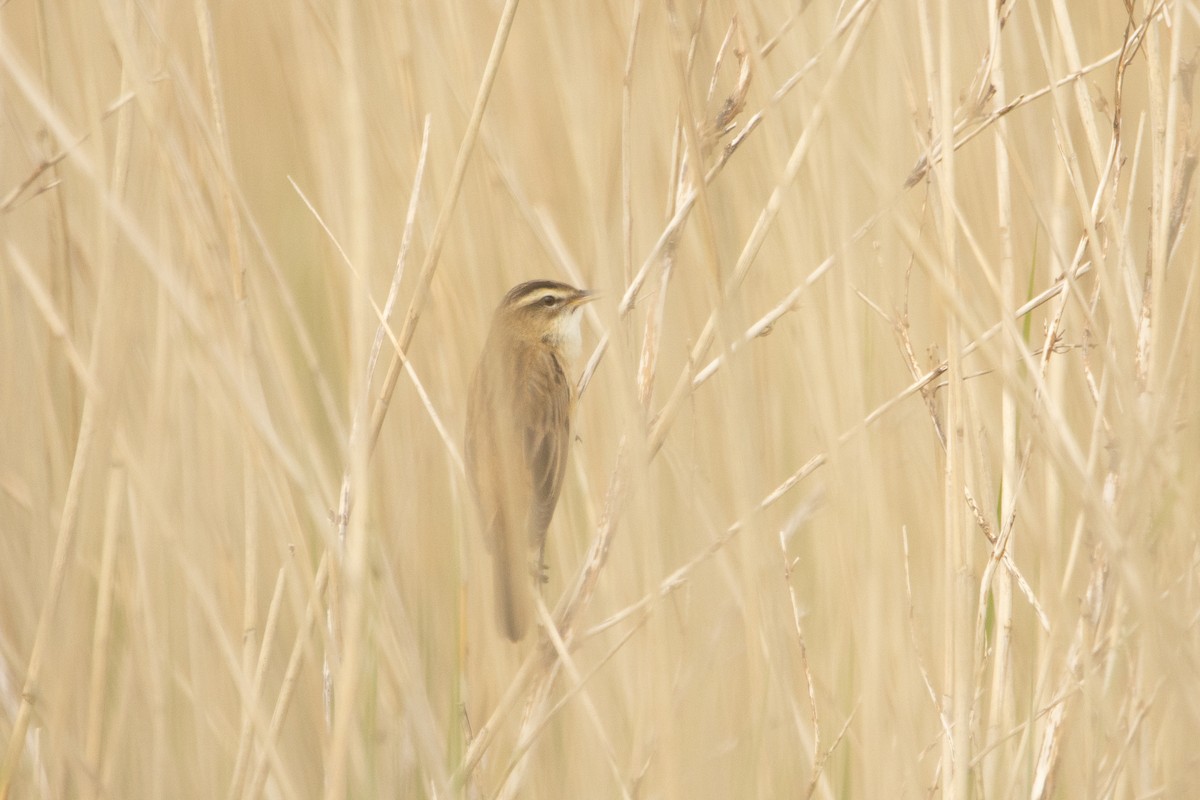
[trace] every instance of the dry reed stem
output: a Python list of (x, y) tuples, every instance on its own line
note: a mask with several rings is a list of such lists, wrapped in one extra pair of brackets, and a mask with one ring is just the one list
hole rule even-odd
[(98, 393), (100, 390), (91, 366), (85, 362), (75, 345), (66, 322), (55, 306), (49, 292), (38, 277), (29, 261), (14, 242), (10, 241), (5, 243), (10, 265), (21, 281), (54, 338), (60, 342), (74, 377), (88, 393)]
[[(348, 452), (352, 452), (360, 424), (360, 417), (368, 407), (370, 388), (385, 335), (390, 338), (397, 353), (401, 352), (398, 341), (389, 326), (409, 253), (428, 152), (430, 125), (430, 118), (427, 114), (424, 123), (422, 139), (405, 219), (401, 242), (384, 306), (381, 310), (370, 297), (370, 287), (362, 278), (337, 239), (300, 188), (289, 178), (290, 182), (354, 276), (359, 279), (361, 291), (370, 302), (378, 323), (367, 361), (363, 394), (351, 423)], [(338, 543), (344, 542), (351, 508), (351, 474), (348, 467), (343, 473), (342, 485), (339, 494), (339, 508), (337, 513)], [(424, 401), (427, 397), (406, 357), (403, 361)], [(438, 429), (444, 431), (439, 418), (432, 410), (432, 404), (425, 402)]]
[[(811, 58), (789, 76), (773, 94), (765, 108), (753, 115), (739, 133), (726, 148), (722, 155), (723, 158), (735, 151), (745, 138), (756, 129), (761, 122), (765, 111), (775, 106), (795, 88), (802, 81), (804, 77), (818, 65), (828, 49), (848, 32), (852, 30), (861, 15), (871, 10), (875, 0), (859, 0), (844, 14), (836, 14), (837, 22), (830, 34)], [(764, 59), (773, 47), (773, 39), (763, 46), (759, 54)]]
[[(1084, 610), (1076, 627), (1058, 693), (1061, 699), (1052, 706), (1036, 761), (1031, 798), (1043, 798), (1054, 790), (1054, 777), (1060, 751), (1060, 740), (1067, 713), (1068, 688), (1081, 680), (1082, 655), (1085, 639), (1100, 627), (1102, 611), (1109, 606), (1106, 602), (1109, 566), (1104, 544), (1097, 543), (1093, 555), (1093, 567), (1086, 595)], [(1145, 385), (1146, 365), (1150, 359), (1150, 314), (1155, 255), (1153, 251), (1147, 262), (1140, 312), (1137, 321), (1137, 344), (1133, 365), (1140, 384)], [(1116, 78), (1117, 107), (1114, 112), (1113, 152), (1119, 149), (1122, 87), (1126, 67), (1140, 46), (1150, 20), (1163, 10), (1161, 4), (1150, 12), (1141, 25), (1134, 28), (1132, 21), (1127, 29)], [(1117, 502), (1120, 475), (1110, 470), (1105, 479), (1104, 501), (1110, 513)], [(1097, 405), (1095, 419), (1097, 428), (1112, 429), (1104, 415), (1106, 392), (1096, 388), (1094, 379), (1089, 379)], [(1152, 210), (1152, 219), (1162, 220), (1165, 215), (1163, 206)], [(1095, 651), (1088, 656), (1091, 661), (1102, 660), (1102, 655)], [(1152, 85), (1156, 81), (1157, 70), (1152, 67), (1150, 71)], [(1116, 781), (1117, 765), (1113, 765), (1111, 780)], [(1106, 363), (1105, 377), (1115, 368)], [(1104, 648), (1102, 642), (1096, 639), (1095, 649)], [(1137, 727), (1136, 719), (1130, 726), (1131, 731)], [(1149, 40), (1152, 44), (1157, 40), (1152, 33)], [(1164, 262), (1159, 262), (1159, 272)]]
[[(207, 335), (195, 295), (173, 271), (172, 262), (154, 246), (145, 232), (138, 226), (120, 198), (113, 195), (90, 158), (80, 150), (71, 150), (71, 161), (98, 192), (101, 204), (142, 264), (162, 288), (165, 296), (183, 324), (196, 338), (198, 344), (211, 359), (223, 384), (246, 410), (256, 432), (293, 481), (304, 486), (307, 482), (298, 463), (281, 439), (260, 398), (249, 393), (231, 355), (224, 350), (215, 338)], [(66, 124), (38, 88), (6, 36), (0, 33), (0, 63), (56, 139), (64, 145), (75, 140)]]
[[(1111, 166), (1115, 161), (1116, 154), (1119, 150), (1115, 139), (1112, 147), (1109, 152), (1109, 159), (1110, 168), (1103, 172), (1104, 178), (1089, 209), (1092, 216), (1085, 215), (1085, 220), (1089, 220), (1086, 241), (1091, 244), (1093, 259), (1101, 258), (1098, 246), (1098, 238), (1095, 224), (1089, 221), (1096, 215), (1101, 197), (1104, 192), (1109, 177), (1113, 174)], [(1045, 343), (1042, 349), (1041, 368), (1040, 373), (1044, 381), (1045, 370), (1050, 354), (1055, 350), (1058, 334), (1057, 324), (1052, 324), (1047, 329)], [(1095, 137), (1089, 137), (1093, 153), (1097, 153), (1098, 149)], [(954, 758), (955, 767), (962, 770), (961, 754)], [(1057, 322), (1061, 317), (1064, 304), (1060, 302), (1059, 311), (1054, 318)], [(965, 785), (960, 781), (955, 790), (959, 793), (965, 791)], [(1049, 747), (1042, 749), (1044, 758), (1054, 749)], [(949, 761), (945, 761), (943, 767), (943, 772), (949, 771)], [(1077, 177), (1073, 183), (1077, 188), (1081, 184)], [(956, 721), (956, 726), (961, 725), (961, 718)], [(1125, 50), (1130, 46), (1127, 38)], [(1000, 544), (998, 540), (997, 546), (999, 550)], [(1077, 196), (1082, 195), (1077, 190)], [(1063, 296), (1064, 303), (1067, 297)], [(947, 293), (953, 295), (953, 291)], [(1073, 267), (1069, 274), (1074, 271)]]
[[(9, 261), (23, 282), (52, 333), (60, 340), (76, 379), (84, 386), (86, 398), (102, 397), (102, 391), (93, 376), (95, 361), (94, 354), (86, 364), (74, 344), (63, 320), (26, 259), (13, 243), (8, 242)], [(21, 700), (10, 712), (14, 721), (13, 730), (0, 766), (0, 798), (6, 798), (24, 746), (25, 734), (36, 698), (32, 690), (36, 688), (35, 681), (42, 657), (35, 633), (34, 649), (30, 656), (20, 696)], [(94, 693), (90, 696), (92, 705), (89, 710), (89, 746), (85, 743), (85, 757), (93, 765), (97, 756), (94, 734), (100, 710), (95, 707), (102, 697)], [(65, 570), (66, 550), (60, 563), (58, 550), (71, 543), (60, 531), (55, 550), (55, 559), (50, 578), (50, 588), (56, 592), (61, 591), (63, 576), (54, 574), (54, 569)], [(74, 500), (69, 492), (64, 504), (64, 524), (67, 520), (68, 502), (76, 505), (78, 496), (77, 491)], [(98, 661), (93, 668), (93, 687), (100, 678)], [(101, 643), (108, 637), (98, 630), (94, 638)], [(90, 441), (93, 424), (89, 422), (86, 432)], [(83, 437), (85, 430), (82, 420), (78, 436)], [(85, 443), (80, 437), (75, 450)], [(52, 594), (46, 606), (57, 599)], [(41, 616), (48, 616), (48, 611), (44, 608)], [(85, 402), (84, 410), (90, 406)]]
[[(560, 666), (572, 680), (568, 692), (573, 695), (578, 695), (584, 707), (584, 711), (597, 735), (606, 761), (620, 790), (621, 796), (627, 799), (633, 797), (617, 761), (616, 750), (593, 702), (585, 688), (585, 677), (580, 674), (541, 596), (535, 597), (537, 615), (547, 640), (553, 648), (556, 659), (552, 672), (556, 672)], [(522, 728), (522, 732), (513, 756), (501, 777), (502, 787), (497, 797), (505, 798), (515, 796), (521, 790), (523, 766), (527, 763), (525, 756), (557, 705), (545, 714), (541, 723)]]
[[(954, 132), (953, 150), (959, 150), (1000, 119), (1013, 111), (1038, 99), (1070, 83), (1077, 81), (1098, 69), (1120, 59), (1123, 50), (1117, 49), (1067, 75), (1056, 80), (1037, 90), (1020, 95), (981, 119), (977, 120), (968, 118), (956, 124)], [(904, 188), (909, 188), (921, 182), (928, 174), (931, 165), (941, 161), (943, 145), (939, 138), (930, 142), (929, 151), (921, 156), (905, 181)]]
[[(279, 615), (281, 610), (286, 579), (286, 570), (282, 567), (278, 572), (268, 611), (263, 633), (263, 639), (258, 651), (253, 673), (251, 694), (246, 703), (248, 707), (259, 702), (263, 692), (268, 661), (273, 651), (275, 637), (278, 631)], [(240, 736), (231, 779), (226, 796), (227, 800), (234, 800), (241, 795), (245, 783), (246, 771), (253, 744), (251, 718), (247, 713)]]
[[(329, 651), (323, 656), (322, 671), (323, 700), (326, 713), (326, 728), (332, 727), (333, 690), (333, 679), (338, 667), (337, 661), (341, 650), (341, 637), (337, 609), (339, 602), (338, 584), (335, 571), (334, 577), (330, 582), (330, 594), (326, 615), (329, 643)], [(344, 547), (351, 503), (351, 471), (348, 465), (344, 470), (338, 501), (338, 511), (334, 518), (336, 529), (336, 541), (339, 548)], [(328, 239), (352, 273), (358, 277), (354, 264), (337, 238), (303, 191), (289, 175), (288, 181), (326, 235)], [(357, 438), (357, 430), (361, 405), (355, 411), (350, 428), (347, 452), (352, 454)], [(367, 367), (363, 404), (367, 401), (366, 394), (369, 390), (373, 363)]]
[[(719, 115), (726, 118), (715, 120), (711, 125), (712, 131), (697, 132), (695, 117), (688, 102), (687, 77), (692, 69), (698, 31), (692, 37), (686, 68), (682, 68), (680, 94), (685, 100), (676, 121), (677, 143), (679, 133), (684, 133), (688, 148), (681, 156), (676, 146), (673, 164), (674, 185), (667, 212), (673, 215), (681, 200), (687, 201), (693, 188), (702, 208), (702, 216), (705, 222), (705, 250), (714, 273), (714, 281), (719, 283), (719, 269), (716, 262), (712, 221), (707, 212), (705, 192), (708, 182), (706, 174), (698, 180), (688, 171), (689, 155), (693, 164), (701, 164), (707, 151), (742, 108), (749, 82), (748, 65), (744, 58), (738, 58), (743, 66), (737, 86), (726, 100)], [(645, 419), (650, 420), (657, 370), (658, 358), (668, 293), (674, 266), (678, 237), (673, 236), (665, 242), (659, 257), (661, 264), (658, 289), (653, 306), (645, 318), (637, 376), (638, 397)], [(707, 101), (711, 100), (717, 84), (721, 65), (736, 28), (736, 15), (716, 55), (710, 77)], [(678, 22), (672, 10), (671, 16), (677, 28)]]
[(274, 767), (277, 781), (281, 778), (277, 743), (297, 685), (309, 639), (320, 618), (323, 597), (328, 581), (328, 553), (325, 553), (319, 563), (303, 619), (292, 647), (269, 724), (259, 749), (259, 754), (242, 797), (246, 800), (261, 797), (272, 766)]
[[(768, 312), (749, 327), (743, 335), (729, 344), (725, 353), (715, 357), (693, 375), (691, 388), (693, 391), (713, 376), (723, 363), (739, 349), (753, 340), (770, 334), (775, 324), (787, 313), (798, 308), (800, 297), (838, 263), (837, 254), (833, 253), (828, 256), (806, 276), (803, 282), (798, 285)], [(852, 244), (861, 240), (879, 219), (880, 213), (875, 213), (859, 227), (846, 244)]]
[[(653, 602), (666, 596), (684, 583), (687, 573), (722, 547), (741, 528), (739, 524), (730, 528), (726, 535), (692, 561), (663, 581), (658, 592), (647, 596), (586, 632), (585, 639), (601, 632), (631, 615), (648, 607)], [(905, 399), (925, 389), (948, 369), (948, 362), (942, 362), (864, 417), (863, 421), (844, 432), (838, 438), (838, 444), (844, 444), (864, 430)], [(825, 463), (827, 455), (821, 454), (814, 457), (760, 503), (759, 510), (767, 508), (800, 480)], [(1044, 630), (1049, 630), (1049, 620), (1030, 587), (1004, 547), (1001, 552), (1006, 566), (1038, 615)], [(1014, 312), (1013, 318), (1017, 319), (1029, 313), (1050, 299), (1060, 295), (1066, 287), (1066, 280), (1062, 279)], [(1001, 321), (963, 349), (964, 358), (1001, 326)], [(997, 540), (989, 536), (994, 546)]]
[[(824, 783), (825, 773), (825, 768), (830, 758), (844, 739), (851, 725), (856, 718), (859, 707), (857, 704), (847, 716), (841, 727), (828, 748), (819, 755), (805, 793), (805, 798), (812, 798), (818, 786)], [(832, 791), (826, 786), (826, 795), (833, 797)]]
[[(906, 313), (895, 320), (876, 307), (877, 312), (887, 319), (898, 339), (906, 366), (915, 379), (923, 398), (939, 443), (944, 451), (946, 444), (943, 422), (928, 383), (950, 369), (949, 360), (944, 361), (936, 368), (921, 377), (910, 338)], [(1068, 284), (1065, 278), (1031, 301), (1026, 303), (1009, 318), (1002, 319), (963, 348), (961, 356), (965, 358), (996, 331), (1007, 330), (1010, 334), (1005, 341), (1012, 343), (1020, 338), (1012, 323), (1054, 296), (1061, 296)], [(1049, 618), (1006, 546), (997, 551), (1005, 566), (1008, 574), (1016, 580), (1019, 588), (1034, 610), (1044, 631), (1050, 632)], [(999, 541), (982, 512), (969, 485), (963, 485), (962, 495), (984, 537), (995, 547)], [(986, 260), (973, 238), (962, 214), (955, 204), (955, 220), (961, 227), (980, 262), (986, 264)], [(965, 310), (958, 307), (957, 312), (967, 317)], [(984, 273), (990, 276), (992, 271), (985, 269)], [(1030, 354), (1022, 353), (1027, 360)]]
[[(213, 633), (213, 642), (219, 645), (213, 650), (233, 680), (244, 709), (249, 717), (251, 730), (266, 733), (269, 723), (255, 702), (256, 698), (252, 684), (253, 676), (246, 675), (240, 671), (239, 653), (222, 634), (224, 630), (218, 600), (208, 583), (207, 578), (192, 564), (180, 559), (179, 566), (195, 600), (203, 621)], [(284, 796), (291, 798), (301, 797), (291, 776), (286, 770), (278, 752), (273, 749), (266, 751), (266, 757), (274, 763), (276, 779)], [(201, 705), (201, 698), (196, 695), (184, 676), (175, 676), (180, 688), (192, 696), (193, 702)], [(161, 509), (155, 509), (156, 516), (162, 514)]]
[(642, 0), (635, 0), (627, 45), (622, 84), (621, 150), (622, 232), (623, 281), (627, 285), (633, 280), (633, 240), (632, 159), (632, 93), (633, 79), (632, 74), (642, 10)]
[(373, 412), (370, 439), (370, 450), (378, 439), (403, 360), (414, 334), (420, 315), (427, 300), (431, 283), (437, 268), (445, 238), (462, 186), (468, 164), (478, 136), (483, 116), (511, 30), (519, 0), (506, 0), (497, 25), (497, 29), (467, 126), (460, 145), (445, 198), (439, 211), (429, 245), (399, 337), (399, 346), (390, 365)]
[(813, 512), (812, 507), (802, 506), (789, 519), (778, 535), (782, 562), (784, 583), (787, 587), (796, 639), (800, 655), (811, 712), (811, 721), (813, 732), (813, 742), (812, 765), (814, 776), (810, 784), (808, 796), (812, 794), (819, 772), (817, 766), (821, 759), (820, 721), (815, 689), (808, 657), (808, 653), (801, 620), (803, 616), (792, 580), (792, 573), (800, 559), (788, 557), (788, 545), (790, 540)]
[(946, 716), (944, 709), (921, 651), (915, 625), (915, 605), (913, 597), (907, 526), (901, 526), (905, 584), (907, 604), (907, 618), (910, 643), (916, 659), (918, 668), (924, 687), (938, 719), (944, 739), (948, 740), (952, 737), (951, 722)]
[[(797, 85), (802, 77), (818, 64), (826, 49), (839, 39), (848, 31), (853, 29), (852, 24), (875, 0), (859, 0), (854, 9), (841, 20), (819, 52), (785, 82), (773, 95), (767, 106), (755, 113), (732, 141), (722, 149), (716, 161), (705, 173), (704, 180), (705, 185), (712, 183), (741, 144), (757, 129), (767, 111), (771, 109)], [(682, 199), (677, 198), (672, 216), (649, 251), (637, 273), (630, 280), (618, 306), (618, 318), (623, 319), (636, 303), (640, 291), (650, 271), (668, 244), (676, 239), (696, 202), (698, 189), (693, 185)], [(607, 346), (606, 339), (598, 345), (591, 360), (598, 360)], [(766, 52), (762, 52), (760, 57), (765, 57)], [(672, 163), (677, 163), (677, 159), (672, 158)]]
[(669, 286), (675, 259), (675, 246), (672, 242), (664, 250), (657, 294), (653, 301), (653, 306), (646, 315), (642, 337), (642, 344), (637, 373), (638, 399), (646, 419), (650, 419), (657, 370), (658, 356)]
[(383, 596), (387, 607), (395, 610), (395, 624), (380, 626), (377, 638), (381, 665), (391, 679), (393, 688), (404, 698), (405, 710), (401, 722), (413, 741), (423, 769), (428, 776), (427, 785), (433, 796), (452, 796), (447, 760), (446, 736), (432, 702), (436, 695), (429, 686), (424, 673), (425, 648), (418, 629), (414, 627), (411, 615), (402, 596), (397, 581), (390, 580), (385, 583), (386, 592)]
[[(940, 705), (945, 733), (941, 740), (940, 773), (944, 798), (965, 799), (968, 790), (973, 700), (970, 687), (972, 649), (967, 639), (966, 622), (970, 615), (969, 569), (965, 510), (961, 499), (967, 487), (966, 466), (972, 456), (971, 443), (964, 432), (972, 423), (967, 416), (962, 361), (963, 315), (952, 310), (945, 316), (945, 341), (949, 352), (947, 360), (948, 391), (943, 407), (946, 447), (942, 463), (943, 539), (941, 573), (943, 600), (942, 632), (943, 642), (943, 685)], [(951, 95), (951, 43), (948, 30), (949, 4), (944, 0), (939, 4), (936, 36), (928, 2), (918, 0), (918, 12), (921, 50), (932, 131), (953, 137), (953, 109)], [(950, 150), (938, 165), (935, 184), (938, 203), (933, 206), (939, 231), (937, 256), (942, 269), (929, 268), (945, 298), (953, 301), (960, 296), (958, 263), (958, 228), (953, 222), (952, 211), (957, 190), (954, 151)]]
[[(395, 347), (393, 365), (403, 362), (444, 439), (449, 444), (449, 438), (404, 352), (391, 332), (388, 324), (398, 293), (409, 251), (429, 144), (430, 119), (427, 115), (424, 125), (422, 144), (411, 191), (402, 239), (384, 308), (380, 310), (370, 297), (370, 287), (365, 284), (356, 296), (368, 301), (378, 321), (363, 375), (361, 400), (356, 409), (351, 428), (348, 449), (352, 463), (344, 470), (336, 520), (339, 553), (345, 559), (352, 502), (352, 482), (355, 471), (353, 460), (361, 447), (367, 461), (376, 441), (375, 436), (368, 442), (359, 442), (358, 437), (360, 419), (369, 407), (370, 389), (385, 333), (392, 339)], [(338, 582), (334, 579), (327, 609), (329, 636), (333, 659), (327, 654), (323, 663), (323, 684), (328, 726), (330, 709), (334, 707), (334, 686), (332, 677), (340, 659), (341, 639), (339, 633)], [(345, 782), (341, 779), (342, 761), (335, 757), (330, 771), (333, 777), (326, 788), (339, 797)], [(339, 740), (335, 727), (334, 743), (342, 742), (342, 749), (333, 749), (334, 754), (342, 753), (343, 760), (348, 746), (348, 733)], [(349, 725), (352, 703), (344, 702), (344, 725)], [(354, 271), (354, 265), (347, 259), (348, 266)], [(351, 616), (356, 628), (359, 623)], [(336, 578), (337, 570), (330, 576)]]
[(697, 364), (706, 354), (716, 335), (717, 325), (723, 306), (742, 283), (754, 262), (783, 204), (785, 195), (793, 183), (806, 156), (815, 131), (820, 128), (832, 96), (832, 88), (855, 52), (875, 4), (870, 2), (856, 26), (852, 28), (845, 44), (819, 97), (812, 110), (809, 122), (798, 139), (779, 179), (746, 240), (731, 274), (722, 287), (721, 300), (711, 313), (692, 350), (685, 368), (670, 395), (651, 424), (648, 439), (648, 452), (652, 459), (664, 442), (677, 414), (690, 394)]
[[(519, 738), (521, 755), (513, 769), (518, 774), (514, 783), (511, 778), (505, 785), (519, 786), (524, 755), (533, 736), (542, 726), (543, 709), (558, 668), (554, 647), (548, 640), (548, 633), (544, 630), (537, 647), (528, 656), (486, 724), (472, 741), (454, 778), (455, 785), (463, 785), (490, 743), (490, 733), (509, 710), (530, 681), (536, 681), (528, 696), (524, 720)], [(562, 597), (555, 612), (555, 632), (569, 647), (574, 637), (574, 622), (590, 601), (607, 555), (625, 497), (627, 477), (627, 449), (623, 439), (618, 452), (596, 537), (571, 591)]]
[[(347, 795), (353, 770), (361, 774), (362, 729), (359, 725), (360, 696), (368, 663), (366, 631), (373, 609), (368, 598), (368, 530), (364, 514), (358, 514), (353, 519), (339, 518), (335, 521), (338, 537), (330, 564), (326, 611), (326, 639), (322, 665), (322, 696), (324, 708), (323, 797), (327, 800), (340, 800)], [(374, 265), (368, 258), (368, 214), (367, 137), (364, 116), (364, 66), (356, 46), (358, 15), (353, 14), (351, 0), (341, 0), (334, 9), (333, 24), (339, 67), (337, 103), (338, 118), (337, 132), (344, 144), (343, 181), (346, 187), (348, 262), (357, 265), (368, 279), (374, 274)], [(361, 354), (368, 352), (367, 323), (368, 292), (349, 292), (346, 307), (349, 329), (346, 341), (350, 357), (344, 390), (357, 418), (369, 403), (369, 388), (374, 382), (369, 357), (364, 364)], [(365, 440), (352, 428), (345, 457), (345, 471), (351, 475), (339, 497), (339, 505), (351, 502), (351, 485), (366, 486), (375, 437)]]
[(635, 630), (641, 627), (648, 619), (651, 611), (661, 601), (686, 584), (692, 572), (719, 552), (735, 537), (747, 527), (751, 518), (772, 506), (800, 482), (826, 463), (828, 457), (824, 454), (818, 454), (810, 459), (778, 486), (762, 498), (751, 513), (730, 525), (725, 532), (688, 561), (661, 580), (658, 586), (639, 600), (612, 614), (607, 618), (581, 633), (580, 640), (586, 641), (636, 615), (637, 619), (631, 627)]
[[(542, 731), (549, 725), (553, 718), (573, 700), (617, 653), (621, 651), (636, 632), (640, 630), (640, 626), (633, 626), (623, 633), (607, 652), (597, 658), (591, 670), (572, 685), (566, 688), (555, 704), (549, 708), (536, 724), (530, 728), (526, 737), (518, 743), (510, 757), (510, 765), (515, 765), (518, 757), (522, 755), (535, 744)], [(582, 641), (576, 644), (576, 649), (581, 646)]]
[[(86, 393), (65, 496), (57, 533), (47, 586), (47, 597), (40, 611), (21, 691), (21, 699), (0, 766), (0, 800), (6, 800), (25, 746), (26, 736), (36, 702), (44, 659), (52, 624), (61, 596), (69, 565), (74, 555), (83, 477), (90, 463), (98, 415), (111, 389), (95, 384)], [(94, 375), (110, 341), (112, 308), (114, 293), (112, 274), (115, 267), (110, 258), (106, 264), (101, 265), (100, 286), (87, 372)], [(10, 60), (11, 52), (7, 41), (0, 41), (0, 58), (12, 72), (15, 66)], [(120, 183), (115, 188), (119, 193)]]
[[(668, 211), (677, 203), (685, 185), (696, 189), (695, 205), (698, 215), (698, 234), (701, 240), (700, 255), (710, 275), (711, 285), (714, 289), (720, 285), (721, 275), (714, 222), (708, 197), (708, 183), (705, 179), (704, 156), (701, 133), (698, 129), (700, 116), (693, 108), (690, 80), (694, 70), (695, 54), (706, 5), (702, 2), (696, 24), (689, 37), (686, 54), (680, 44), (684, 31), (673, 1), (668, 0), (666, 4), (667, 16), (672, 34), (669, 38), (673, 55), (679, 107), (676, 118), (676, 130), (683, 148), (678, 156), (678, 165), (674, 170), (675, 182), (669, 186)], [(720, 53), (713, 69), (718, 69)]]
[[(118, 515), (121, 508), (120, 497), (125, 488), (123, 469), (117, 464), (110, 470), (108, 479), (99, 577), (93, 632), (84, 756), (87, 773), (98, 778), (102, 772), (101, 756), (106, 690), (108, 683), (108, 663), (112, 632), (112, 615), (117, 546), (119, 532)], [(88, 797), (100, 797), (102, 782), (97, 779), (89, 788)]]

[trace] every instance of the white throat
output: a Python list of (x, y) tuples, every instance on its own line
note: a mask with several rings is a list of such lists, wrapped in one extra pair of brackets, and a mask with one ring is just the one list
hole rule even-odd
[(580, 307), (577, 307), (560, 316), (556, 329), (553, 335), (556, 345), (564, 354), (569, 361), (573, 361), (579, 357), (582, 348)]

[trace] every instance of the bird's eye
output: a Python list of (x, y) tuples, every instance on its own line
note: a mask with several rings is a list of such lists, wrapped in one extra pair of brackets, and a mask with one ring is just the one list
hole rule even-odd
[(542, 299), (541, 304), (546, 307), (553, 307), (557, 303), (557, 298), (552, 295), (547, 295)]

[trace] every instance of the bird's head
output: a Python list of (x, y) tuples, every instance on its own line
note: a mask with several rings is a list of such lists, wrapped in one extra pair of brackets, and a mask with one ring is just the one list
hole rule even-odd
[(508, 334), (527, 341), (541, 341), (561, 351), (569, 358), (577, 357), (580, 346), (580, 322), (579, 313), (583, 305), (595, 299), (595, 295), (589, 291), (551, 280), (534, 280), (517, 285), (506, 294), (497, 312), (496, 324), (502, 325)]

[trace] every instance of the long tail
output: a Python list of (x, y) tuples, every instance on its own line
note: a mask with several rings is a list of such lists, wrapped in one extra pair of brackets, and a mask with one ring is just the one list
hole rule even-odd
[(491, 540), (494, 544), (492, 553), (496, 599), (497, 622), (500, 629), (514, 643), (522, 639), (528, 627), (532, 613), (531, 579), (528, 573), (523, 537), (514, 536), (507, 532), (493, 531), (495, 535)]

